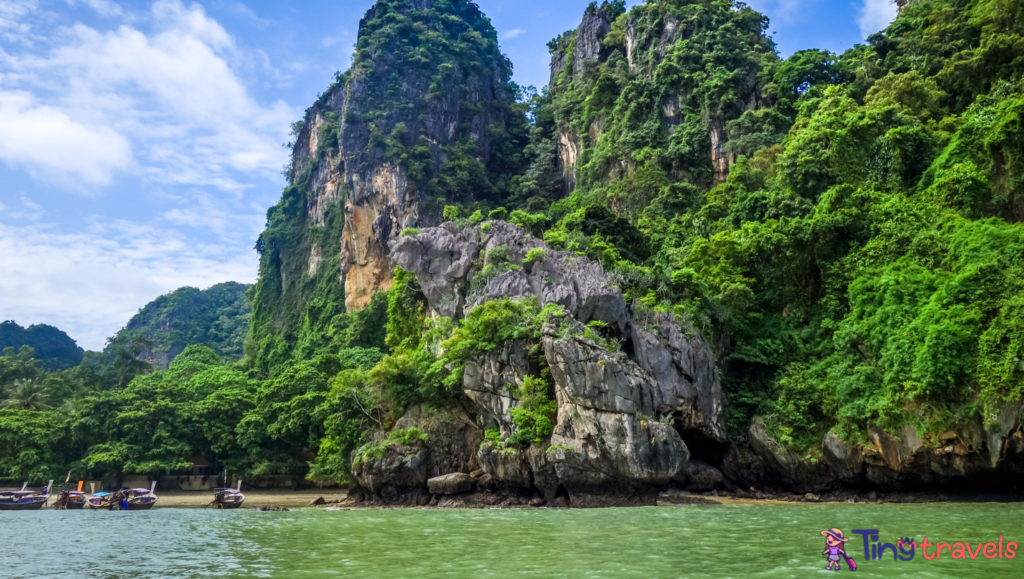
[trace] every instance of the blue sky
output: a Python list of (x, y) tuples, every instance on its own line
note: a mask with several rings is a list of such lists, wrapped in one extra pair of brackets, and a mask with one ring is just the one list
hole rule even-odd
[[(113, 0), (0, 0), (0, 320), (13, 319), (22, 324), (47, 323), (64, 329), (84, 347), (96, 350), (145, 303), (184, 284), (204, 288), (223, 281), (255, 282), (257, 263), (252, 246), (264, 222), (265, 210), (280, 197), (288, 127), (330, 82), (334, 72), (348, 68), (359, 19), (373, 0), (288, 2), (211, 0), (197, 3), (168, 0), (117, 3)], [(783, 55), (811, 46), (840, 52), (885, 26), (896, 14), (890, 0), (751, 0), (747, 3), (771, 17), (770, 29)], [(547, 40), (577, 25), (588, 0), (477, 0), (497, 29), (503, 50), (515, 64), (515, 81), (540, 88), (548, 81)]]

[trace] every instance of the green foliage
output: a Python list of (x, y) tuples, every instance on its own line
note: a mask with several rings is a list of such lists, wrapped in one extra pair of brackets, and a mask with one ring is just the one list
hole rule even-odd
[[(598, 60), (574, 71), (575, 34), (567, 32), (548, 46), (565, 64), (547, 92), (512, 86), (491, 25), (475, 6), (461, 0), (435, 1), (430, 9), (413, 10), (402, 0), (380, 0), (360, 36), (353, 66), (315, 107), (322, 116), (315, 159), (295, 169), (258, 242), (261, 281), (247, 292), (252, 307), (243, 366), (226, 363), (239, 359), (239, 321), (246, 315), (238, 286), (223, 286), (207, 306), (197, 289), (183, 288), (148, 305), (101, 353), (86, 353), (75, 367), (43, 366), (30, 348), (4, 350), (0, 369), (0, 478), (47, 480), (71, 468), (79, 476), (185, 469), (197, 455), (245, 475), (296, 473), (318, 482), (344, 482), (353, 459), (383, 456), (388, 447), (426, 441), (423, 432), (393, 428), (411, 406), (442, 408), (458, 396), (465, 367), (517, 340), (529, 352), (531, 375), (511, 386), (513, 432), (486, 431), (485, 443), (510, 453), (547, 440), (556, 408), (539, 329), (562, 309), (533, 300), (489, 300), (458, 320), (432, 317), (414, 274), (396, 268), (391, 289), (359, 311), (346, 311), (339, 243), (345, 228), (344, 205), (332, 202), (314, 222), (308, 210), (317, 163), (338, 162), (340, 117), (328, 108), (334, 91), (364, 83), (367, 107), (351, 113), (371, 132), (370, 147), (344, 160), (358, 166), (381, 160), (401, 165), (424, 199), (421, 214), (491, 228), (484, 220), (510, 220), (557, 249), (588, 256), (612, 272), (639, 324), (653, 312), (671, 312), (712, 343), (728, 398), (728, 427), (739, 435), (760, 415), (773, 436), (799, 450), (818, 445), (827, 431), (862, 440), (869, 425), (892, 429), (908, 424), (933, 434), (980, 419), (987, 427), (1024, 395), (1024, 137), (1020, 131), (1024, 114), (1024, 13), (1018, 3), (995, 0), (932, 0), (910, 4), (889, 28), (841, 55), (809, 49), (779, 61), (762, 16), (741, 3), (662, 0), (635, 7), (627, 18), (622, 1), (587, 10), (605, 10), (612, 25)], [(475, 150), (469, 120), (460, 119), (443, 168), (416, 118), (451, 90), (465, 91), (470, 75), (497, 80), (502, 121), (488, 128), (490, 152)], [(505, 246), (482, 254), (468, 292), (477, 293), (495, 276), (515, 268)], [(576, 191), (568, 192), (558, 146), (576, 152)], [(412, 78), (431, 88), (423, 100), (406, 103), (401, 89)], [(608, 329), (591, 323), (581, 335), (618, 351)], [(166, 370), (154, 371), (142, 357), (184, 349)], [(714, 140), (730, 166), (727, 177), (711, 163)], [(634, 26), (631, 62), (626, 59), (627, 19)], [(11, 323), (0, 324), (0, 338), (26, 331)], [(539, 247), (526, 253), (527, 264), (546, 258)], [(52, 344), (68, 342), (47, 329)]]
[(6, 390), (6, 398), (0, 401), (0, 408), (12, 408), (26, 410), (48, 410), (52, 407), (48, 404), (50, 393), (49, 389), (43, 384), (34, 380), (26, 379), (24, 380), (15, 380)]
[(255, 384), (237, 369), (223, 365), (212, 350), (203, 346), (190, 346), (174, 360), (169, 369), (136, 378), (124, 389), (96, 394), (85, 399), (72, 424), (73, 437), (85, 450), (82, 465), (96, 474), (115, 475), (122, 473), (152, 473), (189, 468), (193, 456), (221, 457), (237, 473), (240, 469), (242, 450), (235, 431), (246, 412), (252, 408)]
[(401, 232), (401, 236), (404, 237), (414, 236), (418, 235), (420, 230), (417, 228), (406, 228)]
[(49, 371), (58, 371), (78, 365), (82, 360), (84, 352), (66, 333), (52, 326), (43, 324), (30, 326), (26, 329), (20, 326), (13, 321), (5, 321), (0, 324), (0, 352), (12, 347), (16, 352), (26, 345), (35, 352), (35, 359), (40, 362), (40, 367)]
[[(575, 70), (573, 40), (552, 42), (555, 52), (565, 54), (566, 67), (553, 79), (549, 102), (544, 107), (551, 116), (551, 128), (544, 127), (544, 119), (537, 120), (549, 141), (557, 139), (560, 133), (572, 136), (580, 150), (576, 160), (577, 190), (589, 204), (606, 205), (619, 214), (635, 221), (641, 211), (666, 187), (679, 180), (709, 186), (715, 178), (711, 160), (711, 132), (742, 116), (750, 103), (775, 98), (770, 91), (780, 92), (773, 81), (778, 62), (773, 43), (765, 33), (767, 19), (740, 2), (685, 2), (672, 0), (648, 3), (631, 10), (629, 17), (633, 45), (627, 50), (625, 29), (626, 17), (610, 7), (611, 31), (603, 42), (604, 51), (599, 62), (588, 64), (584, 70)], [(828, 69), (827, 57), (806, 56), (807, 62), (794, 63), (790, 72), (780, 75), (800, 85), (824, 76)], [(776, 140), (789, 129), (790, 118), (761, 139)], [(536, 160), (543, 160), (546, 149), (534, 144)], [(785, 117), (792, 117), (792, 111), (784, 107)], [(531, 166), (533, 174), (544, 174)]]
[(381, 458), (389, 447), (396, 446), (408, 446), (420, 442), (427, 442), (428, 438), (427, 434), (421, 432), (418, 428), (413, 427), (405, 430), (392, 430), (387, 437), (375, 443), (368, 443), (359, 448), (355, 454), (354, 463), (358, 463), (371, 458)]
[[(348, 100), (346, 114), (358, 117), (370, 130), (370, 142), (366, 150), (345, 152), (354, 156), (346, 161), (362, 168), (383, 160), (403, 167), (413, 187), (427, 196), (420, 213), (437, 219), (445, 205), (469, 204), (475, 201), (499, 202), (508, 193), (510, 177), (523, 166), (522, 150), (527, 138), (528, 125), (522, 106), (515, 101), (519, 90), (511, 81), (511, 65), (500, 51), (495, 30), (476, 4), (465, 0), (445, 0), (420, 9), (404, 0), (378, 0), (361, 24), (352, 66), (329, 92), (355, 90), (360, 98)], [(428, 116), (420, 114), (448, 102), (455, 94), (461, 101), (452, 124), (454, 142), (439, 148), (427, 130)], [(486, 139), (480, 139), (478, 122), (487, 117)], [(489, 86), (486, 95), (473, 87)], [(426, 88), (409, 91), (410, 86)], [(470, 93), (485, 97), (469, 98)], [(476, 143), (485, 142), (486, 149)]]
[[(636, 317), (649, 309), (677, 313), (711, 338), (721, 357), (731, 431), (740, 433), (760, 414), (774, 435), (800, 449), (817, 444), (829, 429), (858, 438), (870, 424), (893, 428), (910, 422), (926, 430), (947, 429), (980, 416), (987, 425), (1008, 402), (1020, 399), (1019, 278), (1015, 257), (1024, 213), (1021, 202), (1021, 66), (1012, 49), (1022, 42), (1024, 15), (1014, 4), (996, 1), (934, 0), (910, 4), (888, 29), (841, 55), (807, 49), (779, 62), (756, 30), (764, 21), (746, 7), (723, 3), (655, 2), (634, 9), (632, 69), (624, 64), (625, 22), (615, 22), (603, 45), (610, 53), (582, 72), (568, 67), (556, 76), (546, 108), (559, 130), (578, 139), (577, 191), (547, 209), (559, 221), (543, 234), (549, 245), (589, 256), (615, 272)], [(724, 153), (735, 156), (727, 179), (713, 188), (708, 134), (719, 126), (725, 129)], [(687, 34), (666, 44), (661, 35), (670, 15)], [(550, 46), (571, 58), (573, 37), (567, 36)], [(753, 94), (739, 80), (755, 78), (760, 94)]]
[(439, 361), (453, 365), (451, 373), (444, 379), (444, 384), (452, 389), (461, 382), (466, 361), (494, 351), (507, 341), (533, 339), (539, 338), (539, 331), (548, 314), (561, 309), (557, 306), (549, 305), (541, 308), (536, 298), (514, 301), (508, 298), (487, 302), (473, 309), (463, 321), (461, 327), (455, 328), (451, 337), (440, 344), (443, 354)]
[(0, 409), (0, 478), (26, 481), (33, 483), (56, 479), (72, 457), (67, 444), (70, 438), (69, 425), (69, 416), (54, 412), (41, 412), (10, 408)]
[(542, 248), (531, 248), (526, 254), (523, 260), (524, 264), (532, 263), (534, 262), (543, 260), (546, 255), (546, 250)]
[(550, 385), (541, 379), (530, 376), (526, 376), (518, 390), (517, 395), (519, 406), (511, 408), (512, 422), (517, 428), (505, 442), (505, 448), (515, 448), (533, 443), (539, 444), (552, 433), (554, 426), (551, 418), (557, 411), (557, 402), (549, 398)]
[(525, 229), (535, 236), (540, 237), (543, 235), (544, 225), (549, 221), (547, 215), (541, 213), (531, 214), (521, 210), (514, 210), (509, 217), (509, 221)]
[(244, 295), (250, 286), (227, 281), (204, 290), (190, 287), (184, 287), (159, 297), (142, 308), (115, 337), (114, 340), (130, 341), (135, 336), (143, 337), (150, 343), (142, 357), (163, 367), (188, 345), (201, 344), (211, 348), (223, 359), (233, 361), (241, 360), (243, 355), (243, 345), (249, 326), (250, 308)]
[(397, 350), (404, 350), (413, 349), (418, 345), (422, 327), (426, 314), (426, 300), (419, 288), (419, 284), (414, 274), (408, 272), (396, 266), (393, 275), (393, 284), (388, 293), (388, 313), (385, 343), (391, 348)]

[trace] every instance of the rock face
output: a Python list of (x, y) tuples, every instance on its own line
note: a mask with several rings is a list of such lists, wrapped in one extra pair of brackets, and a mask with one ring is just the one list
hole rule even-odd
[(956, 486), (977, 491), (1018, 480), (1023, 471), (1020, 467), (1024, 458), (1024, 435), (1012, 425), (1019, 407), (1012, 405), (1005, 410), (1006, 426), (999, 431), (986, 433), (979, 422), (965, 424), (956, 430), (943, 433), (930, 433), (923, 439), (912, 425), (908, 425), (890, 433), (876, 427), (869, 427), (867, 444), (847, 442), (830, 432), (822, 440), (820, 456), (813, 452), (803, 459), (770, 437), (761, 419), (755, 419), (747, 434), (745, 445), (733, 445), (721, 467), (728, 478), (741, 485), (768, 484), (802, 493), (829, 490), (841, 485), (869, 485), (887, 491), (943, 486)]
[[(539, 305), (561, 305), (562, 312), (548, 316), (537, 337), (510, 341), (465, 364), (462, 387), (466, 406), (447, 411), (452, 416), (438, 420), (422, 408), (411, 408), (395, 428), (417, 427), (430, 432), (428, 443), (411, 448), (389, 448), (383, 458), (363, 462), (356, 470), (357, 490), (384, 503), (406, 492), (405, 503), (420, 503), (431, 493), (493, 492), (535, 497), (549, 504), (566, 500), (570, 506), (654, 505), (659, 491), (671, 484), (693, 491), (758, 487), (813, 494), (836, 490), (840, 485), (871, 485), (887, 491), (934, 483), (950, 484), (982, 482), (993, 475), (1017, 477), (1024, 473), (1024, 435), (1017, 426), (1021, 405), (1009, 405), (999, 413), (988, 433), (978, 424), (963, 425), (954, 432), (922, 438), (911, 426), (890, 434), (872, 427), (867, 444), (855, 444), (828, 433), (819, 450), (798, 454), (773, 438), (764, 420), (757, 418), (741, 439), (729, 441), (725, 424), (725, 398), (712, 352), (702, 335), (671, 315), (627, 307), (617, 284), (598, 264), (573, 253), (553, 250), (514, 224), (492, 221), (474, 226), (446, 223), (391, 242), (391, 262), (415, 275), (433, 315), (462, 318), (487, 301), (536, 299)], [(512, 411), (519, 406), (518, 391), (526, 377), (548, 376), (558, 411), (550, 416), (554, 431), (541, 443), (511, 450), (484, 439), (482, 425), (496, 429), (505, 440), (517, 430)], [(488, 278), (477, 277), (488, 263), (505, 271)], [(589, 333), (588, 323), (600, 321), (604, 335)], [(691, 448), (702, 449), (705, 460), (690, 460)], [(529, 251), (543, 250), (541, 257), (524, 262)]]
[[(516, 298), (536, 296), (542, 304), (559, 304), (580, 323), (599, 321), (614, 326), (624, 333), (629, 321), (622, 293), (598, 264), (569, 252), (555, 251), (517, 226), (505, 222), (493, 221), (487, 233), (478, 227), (463, 229), (452, 223), (446, 223), (397, 240), (391, 244), (391, 262), (415, 274), (431, 308), (438, 315), (459, 319), (479, 304), (504, 297)], [(502, 273), (489, 280), (482, 290), (469, 294), (465, 288), (480, 269), (473, 264), (483, 251), (491, 252), (501, 247), (508, 256), (508, 262), (522, 268)], [(523, 261), (529, 249), (546, 249), (545, 258), (524, 268)]]
[(671, 314), (653, 313), (633, 322), (632, 327), (633, 344), (638, 363), (652, 378), (655, 386), (659, 392), (658, 414), (674, 413), (678, 415), (682, 429), (699, 431), (712, 440), (724, 442), (726, 438), (724, 395), (711, 351), (698, 332), (687, 338)]
[(431, 494), (453, 495), (471, 491), (475, 486), (475, 481), (469, 474), (461, 473), (454, 473), (433, 478), (427, 480), (428, 490)]
[[(405, 228), (438, 221), (442, 202), (423, 206), (429, 192), (388, 149), (399, 147), (411, 150), (426, 143), (432, 174), (442, 172), (449, 156), (447, 148), (465, 139), (472, 145), (471, 157), (485, 167), (491, 159), (491, 135), (500, 133), (510, 119), (510, 104), (514, 102), (508, 63), (497, 49), (496, 33), (475, 3), (463, 1), (448, 2), (435, 6), (433, 0), (383, 0), (369, 10), (360, 23), (357, 52), (351, 70), (308, 110), (293, 150), (293, 185), (308, 183), (306, 210), (312, 225), (323, 226), (329, 206), (340, 201), (344, 208), (344, 237), (323, 242), (341, 244), (340, 278), (345, 282), (347, 308), (352, 311), (368, 304), (373, 293), (391, 286), (387, 244)], [(481, 53), (480, 62), (469, 70), (456, 65), (443, 68), (424, 66), (411, 58), (389, 24), (396, 17), (431, 31), (447, 25), (476, 33), (495, 44)], [(456, 55), (444, 53), (445, 48), (423, 46), (440, 63), (460, 62)], [(369, 41), (392, 48), (372, 52), (358, 49)], [(309, 271), (315, 275), (320, 261), (309, 254)], [(398, 98), (403, 106), (391, 106), (388, 98)], [(380, 143), (386, 137), (388, 148)]]
[(804, 461), (790, 450), (769, 436), (761, 419), (755, 419), (748, 432), (747, 440), (754, 453), (761, 458), (768, 474), (784, 487), (791, 489), (798, 493), (819, 492), (827, 489), (834, 484), (834, 478), (828, 461)]
[(555, 328), (549, 328), (543, 339), (544, 349), (555, 385), (558, 404), (558, 417), (551, 443), (556, 450), (549, 453), (559, 480), (571, 495), (599, 495), (613, 489), (629, 488), (638, 501), (643, 502), (645, 490), (667, 485), (689, 459), (689, 452), (673, 425), (655, 421), (660, 392), (657, 387), (644, 377), (640, 368), (621, 355), (616, 357), (594, 342), (580, 337), (558, 339)]
[(698, 460), (690, 460), (677, 475), (676, 483), (677, 482), (688, 490), (698, 492), (714, 490), (723, 486), (725, 480), (722, 474), (719, 470), (708, 464)]
[(596, 4), (589, 5), (585, 11), (582, 21), (576, 32), (575, 41), (573, 68), (574, 77), (579, 77), (584, 73), (587, 65), (599, 61), (604, 50), (602, 42), (611, 29), (611, 21), (608, 2), (603, 2), (599, 8)]
[[(563, 307), (565, 316), (550, 319), (539, 342), (543, 352), (543, 363), (549, 370), (558, 407), (550, 440), (513, 453), (499, 451), (487, 443), (476, 453), (478, 462), (497, 487), (531, 492), (550, 500), (565, 492), (573, 506), (598, 506), (610, 504), (655, 504), (658, 488), (667, 485), (685, 466), (690, 454), (679, 432), (700, 432), (703, 437), (724, 441), (723, 396), (711, 353), (699, 333), (688, 339), (678, 321), (670, 316), (656, 317), (657, 328), (644, 329), (629, 313), (617, 283), (598, 264), (573, 253), (553, 250), (513, 224), (494, 221), (474, 227), (462, 227), (449, 222), (391, 243), (392, 263), (414, 273), (433, 313), (459, 319), (486, 302), (507, 297), (514, 299), (536, 298), (540, 305), (556, 304)], [(519, 405), (515, 392), (526, 376), (540, 376), (541, 369), (528, 353), (529, 343), (511, 340), (490, 354), (465, 364), (463, 391), (485, 423), (495, 424), (505, 437), (515, 430), (511, 409)], [(610, 336), (633, 341), (638, 354), (636, 361), (583, 335), (589, 322), (602, 322)], [(507, 270), (480, 284), (471, 283), (486, 259), (497, 254), (505, 256)], [(524, 264), (526, 253), (541, 248), (544, 257)]]
[[(693, 16), (692, 3), (668, 2), (647, 3), (629, 10), (622, 30), (611, 36), (614, 11), (606, 3), (588, 5), (578, 28), (571, 34), (571, 45), (563, 35), (551, 43), (551, 76), (550, 91), (553, 96), (567, 92), (571, 82), (583, 93), (590, 93), (599, 76), (587, 72), (607, 63), (609, 71), (615, 70), (621, 57), (635, 77), (649, 82), (656, 90), (641, 97), (633, 84), (629, 89), (631, 98), (647, 98), (654, 103), (645, 114), (652, 126), (659, 125), (671, 134), (692, 115), (701, 117), (707, 140), (700, 145), (701, 155), (710, 162), (710, 174), (695, 174), (680, 170), (673, 176), (675, 180), (698, 181), (710, 187), (724, 182), (737, 157), (725, 147), (730, 137), (725, 126), (748, 110), (755, 110), (763, 106), (762, 87), (758, 84), (759, 66), (754, 58), (740, 66), (730, 77), (728, 90), (736, 99), (729, 107), (708, 106), (693, 98), (695, 93), (692, 82), (665, 81), (664, 70), (697, 71), (689, 61), (693, 55), (681, 56), (699, 33), (708, 34), (708, 26), (714, 26), (717, 42), (722, 42), (722, 30), (743, 29), (743, 42), (749, 49), (767, 56), (773, 49), (760, 30), (735, 21), (725, 26), (720, 13), (713, 18), (707, 15)], [(563, 123), (557, 136), (559, 164), (567, 191), (571, 191), (577, 180), (577, 159), (605, 137), (603, 126), (614, 126), (598, 114), (586, 128)], [(625, 152), (615, 162), (607, 165), (609, 173), (600, 177), (623, 178), (638, 167)], [(578, 105), (568, 101), (563, 106), (570, 109)], [(558, 77), (561, 70), (572, 71)]]
[(429, 501), (426, 491), (428, 453), (422, 441), (410, 446), (397, 445), (387, 448), (381, 458), (370, 458), (354, 461), (349, 495), (365, 500), (396, 504), (421, 505)]
[[(420, 404), (409, 409), (393, 428), (400, 430), (416, 427), (428, 436), (426, 442), (419, 440), (409, 446), (396, 444), (386, 447), (381, 458), (354, 459), (349, 495), (366, 501), (392, 504), (423, 505), (430, 501), (427, 481), (457, 473), (468, 473), (480, 468), (475, 454), (483, 439), (483, 431), (461, 407), (454, 405), (442, 410), (428, 410)], [(379, 432), (374, 434), (378, 440), (387, 435)]]

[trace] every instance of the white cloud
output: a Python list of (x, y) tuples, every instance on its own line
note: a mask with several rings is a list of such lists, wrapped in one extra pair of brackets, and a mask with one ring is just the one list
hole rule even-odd
[(186, 285), (204, 288), (225, 281), (254, 282), (258, 259), (252, 250), (227, 251), (222, 244), (201, 244), (180, 233), (137, 223), (114, 221), (103, 223), (96, 222), (85, 233), (66, 233), (49, 226), (11, 227), (0, 223), (0, 255), (4, 255), (4, 275), (0, 276), (0, 319), (14, 319), (24, 324), (49, 323), (67, 332), (85, 348), (97, 350), (142, 307), (158, 296)]
[(520, 29), (513, 29), (507, 31), (500, 34), (499, 39), (502, 40), (509, 40), (521, 35), (527, 31)]
[(42, 206), (34, 202), (29, 198), (25, 196), (21, 196), (20, 198), (22, 209), (13, 212), (9, 212), (5, 215), (13, 219), (18, 219), (30, 221), (38, 220), (45, 212)]
[[(257, 260), (252, 243), (264, 223), (268, 192), (279, 188), (289, 124), (303, 112), (281, 101), (267, 102), (254, 96), (257, 81), (266, 84), (267, 69), (273, 71), (269, 57), (242, 46), (197, 4), (158, 0), (143, 14), (115, 0), (69, 0), (111, 17), (106, 23), (88, 27), (65, 14), (40, 14), (34, 0), (0, 0), (0, 162), (15, 171), (26, 170), (37, 183), (24, 191), (0, 189), (0, 319), (15, 319), (25, 324), (48, 323), (65, 330), (85, 347), (97, 349), (151, 299), (185, 285), (205, 287), (228, 280), (253, 282), (257, 274)], [(105, 187), (105, 201), (75, 199), (74, 207), (89, 207), (82, 215), (61, 204), (61, 189), (77, 188), (92, 192)], [(145, 213), (145, 223), (88, 216), (106, 208), (120, 216)], [(54, 180), (65, 187), (49, 187)]]
[(892, 0), (863, 0), (864, 3), (860, 10), (858, 22), (862, 36), (865, 38), (888, 27), (896, 17), (898, 13), (898, 7), (894, 4)]
[(110, 183), (114, 172), (128, 167), (132, 157), (130, 144), (123, 136), (108, 127), (83, 125), (56, 108), (38, 105), (31, 94), (19, 91), (0, 91), (0, 159), (10, 164), (26, 167), (34, 176), (46, 180), (58, 179), (69, 182), (77, 178), (94, 185), (105, 185)]
[(12, 42), (25, 42), (32, 26), (24, 20), (38, 9), (38, 4), (36, 0), (0, 0), (0, 37)]
[(74, 6), (83, 4), (91, 8), (100, 15), (106, 17), (118, 17), (124, 15), (124, 11), (120, 5), (110, 0), (66, 0), (69, 6)]
[[(178, 205), (164, 213), (162, 219), (170, 223), (208, 231), (221, 235), (227, 235), (239, 218), (236, 208), (202, 191), (193, 191), (189, 195), (180, 197), (176, 200)], [(256, 211), (252, 216), (254, 222), (259, 222), (262, 211)]]
[(253, 175), (275, 181), (286, 156), (279, 144), (287, 139), (288, 124), (302, 112), (280, 101), (264, 105), (256, 101), (237, 73), (249, 57), (239, 51), (232, 36), (197, 4), (186, 7), (177, 0), (160, 0), (152, 5), (150, 33), (125, 24), (111, 30), (99, 30), (79, 23), (50, 34), (51, 50), (9, 55), (5, 61), (0, 60), (0, 90), (8, 109), (21, 116), (0, 120), (9, 132), (1, 160), (27, 168), (35, 175), (50, 174), (54, 164), (65, 162), (74, 155), (44, 155), (51, 132), (33, 136), (34, 121), (45, 119), (44, 128), (60, 133), (69, 128), (74, 138), (61, 146), (70, 153), (91, 142), (85, 161), (74, 160), (62, 171), (79, 176), (93, 185), (105, 185), (134, 158), (138, 171), (154, 182), (209, 185), (238, 192), (250, 186)]

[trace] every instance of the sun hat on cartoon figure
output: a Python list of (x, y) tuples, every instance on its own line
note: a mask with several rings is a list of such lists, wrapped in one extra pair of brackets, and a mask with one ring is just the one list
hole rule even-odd
[(849, 539), (845, 537), (843, 531), (837, 528), (833, 528), (828, 530), (820, 532), (822, 536), (830, 537), (836, 541), (843, 543), (847, 542)]

